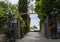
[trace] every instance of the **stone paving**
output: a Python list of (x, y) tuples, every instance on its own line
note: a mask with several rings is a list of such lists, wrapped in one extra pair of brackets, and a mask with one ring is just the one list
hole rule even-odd
[(60, 42), (60, 39), (46, 39), (41, 33), (37, 32), (29, 32), (27, 35), (26, 34), (24, 38), (20, 40), (21, 39), (17, 39), (16, 42)]

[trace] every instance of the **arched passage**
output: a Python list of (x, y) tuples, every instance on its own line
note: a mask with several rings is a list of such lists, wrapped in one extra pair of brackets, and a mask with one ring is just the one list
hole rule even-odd
[[(6, 25), (6, 26), (4, 26), (4, 28), (8, 28), (8, 31), (9, 31), (8, 33), (6, 32), (8, 36), (7, 39), (9, 39), (7, 41), (10, 41), (11, 42), (11, 41), (15, 41), (15, 35), (17, 37), (18, 36), (20, 38), (20, 37), (23, 38), (23, 41), (20, 40), (19, 42), (27, 42), (28, 41), (28, 42), (31, 42), (31, 41), (28, 41), (27, 41), (32, 39), (32, 42), (34, 41), (34, 42), (37, 42), (38, 41), (39, 42), (39, 40), (41, 39), (41, 33), (38, 33), (38, 32), (30, 32), (30, 33), (28, 33), (30, 31), (30, 23), (32, 22), (30, 20), (34, 20), (38, 22), (36, 18), (39, 17), (40, 18), (40, 16), (39, 16), (40, 14), (37, 16), (35, 14), (38, 14), (34, 11), (34, 8), (35, 8), (35, 2), (36, 2), (36, 0), (19, 0), (19, 5), (16, 5), (20, 7), (18, 9), (19, 9), (19, 12), (15, 10), (17, 7), (15, 7), (15, 9), (11, 8), (13, 5), (11, 5), (10, 0), (9, 2), (11, 7), (8, 7), (9, 8), (9, 11), (10, 11), (10, 9), (12, 9), (11, 11), (13, 12), (13, 11), (18, 14), (14, 14), (12, 15), (12, 13), (10, 12), (7, 14), (7, 21), (3, 19), (3, 22), (4, 22), (3, 24), (0, 25), (1, 26), (3, 27), (3, 25)], [(57, 35), (56, 34), (57, 32), (56, 31), (57, 31), (57, 29), (58, 29), (58, 33), (60, 35), (60, 33), (59, 33), (60, 21), (59, 18), (60, 18), (57, 14), (60, 13), (60, 11), (59, 11), (59, 7), (54, 7), (55, 5), (57, 6), (56, 4), (58, 3), (59, 4), (59, 2), (58, 2), (59, 0), (57, 1), (55, 0), (55, 1), (53, 1), (55, 3), (54, 5), (52, 5), (53, 6), (53, 9), (50, 10), (50, 8), (52, 8), (51, 6), (50, 8), (48, 7), (49, 8), (49, 10), (48, 9), (44, 11), (46, 12), (49, 13), (49, 12), (52, 12), (49, 15), (46, 15), (44, 14), (44, 15), (42, 15), (44, 19), (44, 21), (43, 20), (40, 23), (43, 22), (43, 24), (42, 24), (42, 28), (44, 28), (45, 27), (45, 29), (40, 29), (42, 33), (44, 31), (45, 32), (45, 35), (46, 37), (50, 37), (51, 36), (51, 37), (54, 37), (54, 34), (57, 37)], [(42, 0), (37, 0), (39, 2), (37, 6), (38, 7), (38, 10), (36, 11), (40, 12), (39, 9), (40, 8), (39, 3), (41, 5)], [(4, 8), (5, 5), (7, 5), (7, 4), (5, 4), (4, 2), (3, 3), (0, 3), (1, 5), (2, 6), (2, 4), (4, 3), (5, 5), (3, 7), (1, 7), (1, 11), (0, 12), (4, 13), (4, 9), (6, 9)], [(35, 22), (33, 21), (31, 25), (34, 24), (33, 28), (35, 28), (35, 29), (38, 28), (36, 27), (38, 23)], [(53, 27), (54, 26), (54, 29), (52, 30), (50, 26), (52, 26)], [(43, 38), (42, 41), (44, 41), (45, 39), (44, 37), (42, 37)], [(43, 13), (45, 8), (48, 6), (46, 5), (46, 7), (45, 8), (43, 8)], [(5, 17), (0, 17), (1, 19)], [(32, 19), (31, 17), (33, 17), (34, 16), (34, 18)], [(14, 3), (16, 2), (14, 1)], [(32, 14), (33, 16), (31, 16)], [(58, 17), (57, 19), (56, 17)], [(4, 22), (4, 21), (6, 21), (6, 22)], [(4, 24), (4, 23), (6, 23), (6, 24)], [(51, 34), (53, 34), (53, 36)], [(23, 38), (25, 36), (25, 38)], [(60, 37), (59, 35), (58, 37)], [(2, 14), (1, 15), (3, 16)], [(31, 16), (31, 17), (28, 16)], [(1, 23), (2, 21), (0, 22)], [(50, 2), (51, 2), (52, 0)], [(8, 5), (9, 6), (9, 4)], [(5, 10), (5, 11), (7, 11)], [(6, 16), (4, 15), (4, 16)], [(52, 22), (54, 22), (52, 23)], [(7, 25), (7, 24), (9, 24)], [(49, 25), (51, 25), (49, 26)], [(8, 26), (6, 27), (6, 26)], [(54, 31), (52, 32), (52, 31)], [(50, 33), (52, 33), (50, 34)], [(4, 39), (6, 39), (4, 38)], [(5, 0), (6, 1), (6, 0)], [(11, 1), (12, 1), (12, 0)], [(44, 1), (44, 0), (43, 0)], [(8, 2), (7, 2), (8, 3)], [(57, 2), (57, 3), (56, 2)], [(45, 4), (45, 3), (44, 3)], [(50, 4), (50, 3), (49, 4)], [(49, 5), (48, 5), (49, 6)], [(41, 8), (42, 8), (42, 7)], [(57, 9), (56, 9), (57, 8)], [(2, 12), (3, 11), (3, 12)], [(31, 14), (31, 15), (30, 15)], [(51, 15), (52, 14), (52, 15)], [(35, 15), (35, 16), (34, 16)], [(57, 15), (57, 16), (56, 16)], [(30, 18), (31, 18), (31, 19)], [(36, 25), (35, 25), (36, 24)], [(41, 26), (41, 25), (40, 25)], [(40, 28), (40, 27), (39, 27)], [(57, 27), (58, 27), (58, 28)], [(54, 30), (55, 29), (55, 30)], [(44, 31), (45, 30), (45, 31)], [(51, 30), (51, 31), (50, 31)], [(27, 33), (28, 33), (28, 34)], [(44, 34), (44, 33), (43, 34)], [(27, 35), (26, 34), (27, 34)], [(26, 36), (25, 35), (26, 35)], [(28, 37), (29, 36), (29, 37)], [(27, 40), (26, 39), (27, 39)], [(43, 39), (44, 39), (44, 40)], [(26, 41), (25, 41), (26, 40)], [(36, 41), (35, 40), (36, 40)]]
[[(19, 10), (22, 16), (23, 20), (25, 20), (27, 23), (26, 19), (28, 18), (25, 17), (29, 17), (30, 19), (29, 14), (33, 14), (32, 15), (34, 14), (38, 14), (34, 11), (35, 5), (36, 0), (24, 0), (26, 1), (21, 0), (23, 1), (19, 0)], [(32, 19), (27, 20), (30, 21)], [(38, 28), (40, 28), (39, 26)], [(23, 4), (22, 5), (22, 3), (23, 3)], [(38, 17), (38, 16), (37, 15), (37, 17)], [(30, 25), (30, 22), (29, 23)]]

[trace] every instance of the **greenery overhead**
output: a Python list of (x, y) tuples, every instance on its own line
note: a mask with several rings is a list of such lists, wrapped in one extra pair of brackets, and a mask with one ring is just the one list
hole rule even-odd
[[(43, 16), (48, 16), (49, 15), (50, 17), (51, 13), (53, 14), (57, 13), (55, 14), (60, 14), (60, 0), (36, 0), (36, 6), (35, 10), (38, 14), (38, 16), (40, 19), (40, 29), (42, 25), (42, 24), (45, 19), (45, 17)], [(53, 12), (56, 11), (55, 13)]]
[(4, 16), (2, 15), (6, 14), (8, 7), (8, 5), (6, 3), (2, 2), (0, 2), (0, 16)]
[(28, 10), (27, 0), (19, 0), (19, 12), (22, 13), (26, 13)]
[(40, 0), (38, 1), (36, 0), (36, 9), (35, 9), (37, 13), (41, 15), (40, 13), (44, 14), (48, 14), (48, 15), (53, 11), (58, 11), (56, 12), (60, 13), (60, 0)]
[[(52, 14), (50, 13), (54, 14), (57, 13), (55, 14), (60, 14), (60, 0), (36, 0), (36, 6), (35, 10), (38, 14), (39, 18), (42, 20), (44, 20), (45, 17), (43, 16), (50, 15)], [(55, 11), (56, 11), (55, 13), (51, 13)]]
[(29, 19), (28, 21), (29, 16), (27, 14), (23, 14), (22, 16), (22, 13), (27, 13), (28, 11), (28, 4), (27, 6), (28, 2), (27, 1), (29, 0), (19, 0), (19, 12), (20, 14), (21, 12), (21, 16), (25, 23), (25, 26), (23, 27), (24, 29), (23, 30), (24, 32), (22, 33), (27, 34), (25, 33), (29, 32), (30, 27), (29, 29), (29, 22), (28, 24)]

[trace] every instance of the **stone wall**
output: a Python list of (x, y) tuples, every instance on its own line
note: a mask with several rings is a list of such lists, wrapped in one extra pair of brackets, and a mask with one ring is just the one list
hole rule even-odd
[(6, 42), (6, 39), (5, 34), (0, 34), (0, 42)]

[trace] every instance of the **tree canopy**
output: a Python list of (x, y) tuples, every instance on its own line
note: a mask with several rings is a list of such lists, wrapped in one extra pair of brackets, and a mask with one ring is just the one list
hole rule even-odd
[(36, 0), (36, 6), (35, 10), (38, 14), (38, 18), (39, 17), (41, 21), (40, 22), (40, 29), (43, 22), (45, 19), (44, 15), (45, 16), (50, 16), (52, 14), (56, 15), (54, 14), (60, 14), (60, 0)]
[(8, 6), (6, 3), (2, 2), (0, 2), (0, 16), (4, 16), (2, 15), (6, 14)]
[(6, 19), (6, 17), (4, 16), (7, 12), (8, 8), (7, 10), (8, 6), (6, 3), (5, 3), (1, 1), (0, 4), (0, 32), (4, 31), (6, 29), (2, 29), (5, 27), (3, 26)]
[(19, 12), (22, 13), (26, 13), (28, 10), (27, 0), (19, 0)]
[(60, 0), (36, 0), (36, 6), (35, 10), (39, 15), (41, 18), (41, 15), (45, 14), (50, 15), (52, 11), (56, 11), (57, 15), (58, 14), (60, 13)]
[(36, 29), (37, 29), (37, 26), (34, 25), (33, 28)]

